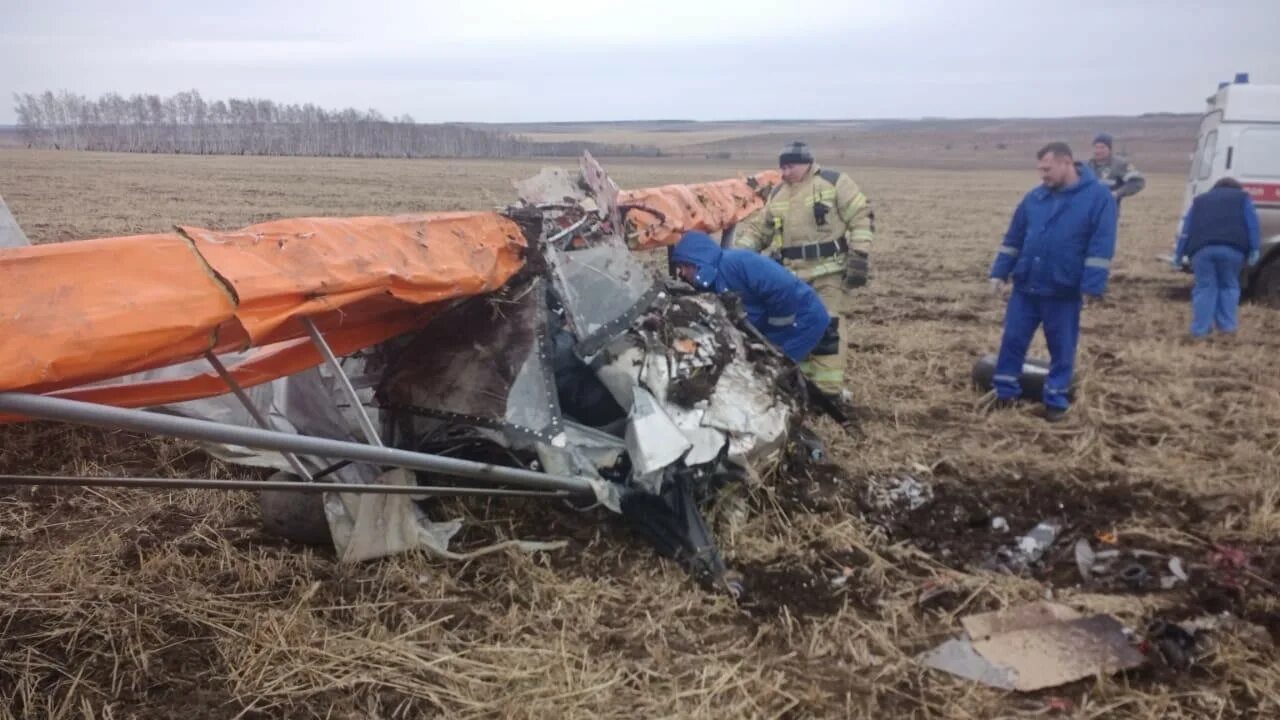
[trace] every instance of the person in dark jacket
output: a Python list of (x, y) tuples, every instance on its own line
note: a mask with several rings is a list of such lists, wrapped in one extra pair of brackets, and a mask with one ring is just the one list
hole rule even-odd
[(1220, 332), (1230, 335), (1236, 332), (1240, 289), (1239, 280), (1243, 264), (1256, 265), (1259, 259), (1260, 247), (1260, 231), (1257, 213), (1251, 198), (1234, 178), (1222, 178), (1207, 192), (1196, 197), (1184, 218), (1174, 258), (1175, 266), (1181, 266), (1189, 256), (1195, 280), (1192, 296), (1192, 319), (1190, 331), (1193, 338), (1207, 338), (1215, 325)]
[(672, 261), (681, 278), (696, 288), (717, 293), (734, 292), (740, 297), (750, 323), (808, 373), (805, 361), (815, 350), (831, 323), (830, 315), (814, 289), (774, 260), (755, 252), (739, 249), (723, 249), (706, 233), (690, 230), (673, 248)]
[(1037, 328), (1043, 324), (1051, 362), (1042, 395), (1047, 421), (1061, 421), (1070, 406), (1068, 398), (1078, 340), (1083, 298), (1097, 299), (1105, 294), (1116, 238), (1116, 203), (1110, 191), (1082, 164), (1075, 162), (1066, 143), (1057, 142), (1044, 146), (1037, 155), (1042, 184), (1028, 193), (1018, 205), (990, 272), (990, 282), (994, 291), (1003, 292), (1010, 277), (1014, 281), (1006, 312), (1004, 331), (993, 382), (999, 405), (1011, 405), (1021, 394), (1019, 381), (1028, 348)]
[(1109, 188), (1117, 203), (1117, 212), (1123, 199), (1137, 194), (1145, 188), (1145, 179), (1129, 160), (1113, 152), (1113, 137), (1106, 132), (1097, 134), (1093, 143), (1093, 156), (1087, 165), (1103, 185)]

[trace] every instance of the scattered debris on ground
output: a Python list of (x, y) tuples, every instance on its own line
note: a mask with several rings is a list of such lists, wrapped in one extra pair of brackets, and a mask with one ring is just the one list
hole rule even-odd
[(1028, 692), (1058, 686), (1090, 676), (1100, 676), (1138, 667), (1146, 659), (1131, 640), (1132, 634), (1115, 618), (1108, 615), (1083, 616), (1066, 606), (1041, 602), (1015, 607), (1003, 612), (982, 614), (965, 618), (962, 622), (966, 631), (964, 636), (950, 640), (919, 658), (925, 665), (995, 688)]

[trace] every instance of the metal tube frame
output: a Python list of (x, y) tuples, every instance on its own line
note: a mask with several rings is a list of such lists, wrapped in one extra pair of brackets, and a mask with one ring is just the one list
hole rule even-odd
[(265, 449), (404, 468), (515, 486), (525, 489), (563, 491), (579, 496), (595, 497), (592, 482), (585, 478), (544, 473), (410, 451), (219, 423), (25, 393), (0, 392), (0, 411), (27, 417), (166, 435), (185, 439), (209, 441)]
[(250, 491), (254, 492), (270, 490), (309, 493), (333, 492), (363, 494), (383, 494), (438, 497), (494, 496), (539, 497), (562, 499), (571, 496), (567, 492), (464, 487), (424, 486), (267, 480), (255, 481), (202, 478), (110, 477), (18, 475), (0, 475), (0, 485), (26, 485), (141, 488), (150, 489), (198, 489)]
[(357, 419), (367, 442), (375, 447), (384, 447), (379, 435), (363, 405), (357, 393), (332, 350), (310, 318), (305, 317), (300, 320), (316, 346), (331, 369), (336, 375), (344, 391), (357, 414)]
[[(221, 378), (228, 386), (251, 416), (263, 430), (268, 430), (272, 429), (265, 417), (253, 403), (247, 394), (222, 363), (212, 351), (206, 351), (205, 357)], [(309, 482), (315, 479), (294, 453), (285, 452), (281, 454), (299, 476)]]

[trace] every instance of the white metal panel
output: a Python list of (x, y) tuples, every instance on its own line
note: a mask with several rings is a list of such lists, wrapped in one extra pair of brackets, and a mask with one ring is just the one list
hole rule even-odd
[(1233, 84), (1220, 91), (1218, 105), (1223, 111), (1223, 122), (1280, 122), (1280, 85)]
[(0, 248), (23, 247), (30, 245), (29, 241), (7, 207), (2, 197), (0, 197)]
[(1274, 125), (1251, 125), (1240, 129), (1232, 146), (1232, 167), (1226, 170), (1228, 174), (1242, 181), (1249, 179), (1264, 179), (1274, 181), (1280, 180), (1280, 124)]

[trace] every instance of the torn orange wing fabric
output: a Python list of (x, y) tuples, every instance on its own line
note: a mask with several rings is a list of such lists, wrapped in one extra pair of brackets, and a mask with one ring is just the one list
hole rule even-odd
[[(414, 324), (414, 310), (434, 303), (485, 293), (502, 286), (523, 265), (525, 242), (517, 224), (495, 213), (444, 213), (390, 217), (289, 219), (224, 233), (184, 227), (180, 233), (102, 239), (0, 251), (0, 391), (51, 392), (194, 359), (209, 350), (227, 353), (284, 342), (305, 335), (299, 319), (310, 316), (327, 336), (334, 331), (373, 344)], [(282, 358), (278, 377), (314, 364), (319, 358), (296, 349), (289, 353), (263, 353), (252, 367), (254, 377), (266, 379), (275, 372), (267, 358)], [(101, 388), (93, 393), (97, 401), (112, 403), (112, 394)]]
[(237, 297), (237, 320), (250, 345), (259, 346), (305, 334), (297, 319), (310, 316), (321, 329), (368, 322), (411, 305), (420, 305), (490, 292), (502, 286), (523, 265), (525, 241), (516, 223), (496, 213), (461, 212), (385, 217), (290, 219), (260, 224), (235, 232), (217, 232), (187, 227), (180, 228), (218, 277), (225, 280)]
[[(618, 199), (619, 204), (635, 207), (626, 214), (625, 221), (628, 242), (633, 249), (647, 249), (675, 244), (686, 231), (718, 232), (738, 223), (763, 207), (768, 192), (781, 181), (779, 172), (774, 169), (743, 178), (685, 185), (672, 185), (621, 192)], [(659, 215), (645, 210), (657, 211)]]
[(194, 253), (191, 242), (176, 234), (157, 234), (42, 245), (0, 251), (0, 390), (42, 391), (118, 376), (198, 356), (215, 344), (217, 327), (234, 317), (235, 302)]
[[(211, 365), (205, 364), (203, 371), (192, 370), (189, 374), (160, 378), (83, 386), (48, 393), (61, 398), (125, 407), (152, 407), (222, 395), (228, 391), (226, 383)], [(309, 338), (296, 338), (253, 349), (237, 362), (225, 362), (226, 370), (241, 387), (248, 388), (309, 369), (323, 361), (319, 351)], [(448, 303), (438, 303), (422, 308), (416, 308), (369, 323), (347, 326), (325, 333), (325, 341), (336, 355), (343, 356), (384, 342), (396, 336), (422, 328), (440, 311), (448, 307)]]

